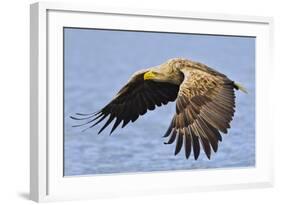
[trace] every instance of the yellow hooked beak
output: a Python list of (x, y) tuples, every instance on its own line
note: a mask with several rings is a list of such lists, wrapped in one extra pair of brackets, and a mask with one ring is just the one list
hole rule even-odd
[(155, 74), (154, 75), (152, 71), (149, 71), (145, 73), (144, 76), (144, 80), (149, 80), (154, 79), (156, 75)]

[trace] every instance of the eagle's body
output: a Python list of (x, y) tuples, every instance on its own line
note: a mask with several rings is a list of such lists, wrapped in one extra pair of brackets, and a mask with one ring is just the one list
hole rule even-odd
[(238, 89), (245, 91), (244, 89), (226, 76), (203, 64), (180, 58), (174, 58), (158, 66), (135, 72), (127, 83), (107, 105), (98, 112), (94, 114), (77, 114), (85, 116), (80, 118), (71, 117), (78, 120), (85, 119), (91, 119), (82, 125), (93, 123), (90, 127), (94, 126), (109, 116), (107, 121), (98, 133), (102, 131), (115, 119), (116, 119), (111, 130), (111, 134), (122, 121), (122, 128), (130, 122), (134, 122), (140, 115), (144, 115), (149, 110), (154, 110), (156, 106), (160, 106), (176, 100), (176, 112), (164, 137), (171, 136), (166, 144), (172, 144), (176, 139), (176, 144), (175, 155), (179, 152), (184, 144), (186, 159), (190, 156), (192, 146), (193, 148), (194, 158), (197, 159), (200, 152), (200, 142), (208, 158), (210, 158), (211, 152), (211, 146), (215, 153), (218, 147), (218, 141), (221, 141), (221, 137), (220, 132), (226, 133), (235, 111), (235, 98), (234, 89)]

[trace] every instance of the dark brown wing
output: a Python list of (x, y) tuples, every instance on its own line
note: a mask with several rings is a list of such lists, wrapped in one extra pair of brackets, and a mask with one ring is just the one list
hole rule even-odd
[(187, 70), (182, 70), (185, 77), (180, 87), (176, 103), (176, 112), (168, 129), (164, 137), (171, 136), (166, 144), (170, 144), (176, 141), (175, 155), (178, 154), (184, 144), (186, 158), (189, 158), (192, 147), (193, 149), (194, 158), (197, 159), (200, 153), (200, 143), (209, 160), (211, 155), (211, 146), (214, 152), (216, 152), (218, 147), (218, 141), (222, 140), (220, 132), (227, 133), (227, 128), (231, 128), (229, 124), (235, 112), (235, 97), (234, 90), (235, 86), (233, 81), (229, 80), (225, 75), (217, 75), (205, 72), (205, 71), (195, 69), (191, 71)]
[(123, 120), (122, 128), (127, 125), (130, 121), (133, 122), (137, 120), (140, 115), (144, 115), (148, 110), (154, 110), (156, 106), (160, 106), (176, 99), (179, 90), (179, 86), (174, 84), (166, 83), (162, 83), (146, 80), (144, 80), (144, 73), (148, 71), (146, 69), (145, 71), (141, 71), (134, 74), (129, 81), (117, 94), (114, 99), (98, 112), (89, 116), (85, 116), (80, 118), (72, 117), (74, 119), (78, 120), (85, 119), (89, 119), (89, 121), (85, 123), (77, 126), (91, 124), (89, 128), (94, 126), (102, 121), (109, 116), (108, 120), (106, 122), (100, 130), (99, 133), (102, 132), (115, 118), (115, 122), (112, 128), (110, 133), (112, 133)]

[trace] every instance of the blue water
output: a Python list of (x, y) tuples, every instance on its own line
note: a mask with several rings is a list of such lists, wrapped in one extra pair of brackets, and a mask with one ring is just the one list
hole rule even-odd
[[(157, 33), (142, 32), (112, 31), (88, 29), (77, 29), (65, 28), (64, 33), (64, 96), (65, 100), (64, 105), (64, 176), (115, 173), (142, 172), (169, 170), (177, 170), (255, 166), (255, 38), (249, 37), (235, 37), (203, 35)], [(84, 132), (71, 126), (78, 123), (69, 117), (77, 112), (88, 113), (96, 111), (102, 108), (128, 80), (131, 74), (138, 70), (159, 64), (173, 57), (183, 57), (204, 63), (227, 75), (231, 79), (241, 83), (247, 88), (248, 94), (236, 92), (236, 111), (228, 135), (223, 135), (223, 140), (219, 145), (217, 153), (212, 153), (211, 160), (207, 159), (202, 149), (198, 161), (194, 160), (192, 156), (186, 161), (183, 150), (178, 155), (174, 156), (175, 144), (169, 145), (163, 145), (167, 139), (160, 138), (165, 132), (175, 111), (175, 104), (171, 103), (149, 112), (133, 123), (129, 124), (123, 129), (117, 129), (113, 134), (109, 136), (109, 128), (99, 135), (96, 134), (103, 123)]]

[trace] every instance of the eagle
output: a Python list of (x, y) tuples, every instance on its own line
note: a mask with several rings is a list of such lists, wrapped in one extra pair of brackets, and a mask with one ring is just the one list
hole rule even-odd
[(235, 95), (234, 90), (240, 90), (246, 93), (248, 92), (239, 84), (230, 79), (225, 75), (204, 64), (183, 58), (173, 58), (157, 66), (152, 67), (135, 72), (127, 82), (110, 102), (97, 112), (86, 114), (76, 112), (76, 116), (70, 116), (75, 120), (87, 120), (82, 124), (74, 125), (74, 127), (89, 125), (86, 129), (91, 128), (98, 124), (108, 117), (107, 121), (101, 128), (98, 133), (100, 133), (115, 119), (110, 134), (122, 123), (122, 128), (126, 126), (129, 122), (135, 122), (138, 118), (146, 113), (170, 102), (176, 101), (176, 106), (175, 113), (166, 132), (163, 137), (168, 137), (166, 144), (171, 144), (175, 142), (175, 156), (179, 153), (182, 147), (184, 147), (186, 160), (190, 157), (192, 149), (194, 158), (196, 161), (200, 153), (201, 146), (209, 160), (210, 159), (212, 150), (217, 153), (218, 148), (218, 144), (222, 139), (221, 133), (227, 133), (234, 115), (235, 109)]

